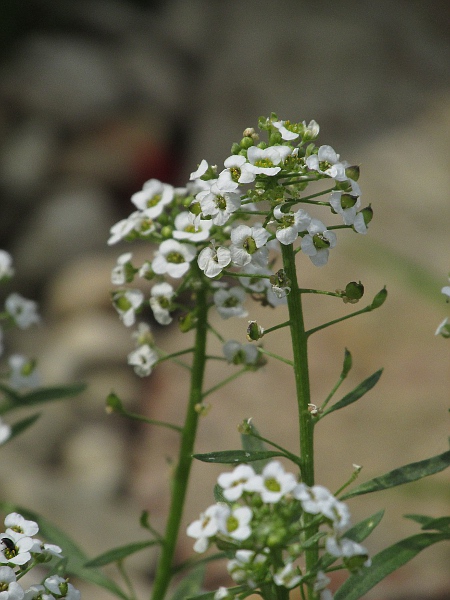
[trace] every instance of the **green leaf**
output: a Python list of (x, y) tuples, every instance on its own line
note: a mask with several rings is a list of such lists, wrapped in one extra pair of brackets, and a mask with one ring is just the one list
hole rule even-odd
[(449, 537), (444, 534), (430, 533), (420, 533), (400, 541), (377, 554), (373, 559), (371, 567), (364, 568), (359, 572), (350, 576), (337, 591), (334, 596), (334, 600), (356, 600), (360, 598), (367, 592), (391, 573), (405, 564), (413, 558), (424, 549)]
[(132, 543), (112, 549), (85, 563), (84, 566), (88, 568), (99, 567), (122, 560), (127, 557), (141, 550), (160, 543), (158, 540), (149, 540), (145, 541)]
[(34, 512), (14, 504), (0, 501), (0, 509), (8, 513), (13, 512), (17, 512), (26, 518), (36, 521), (39, 526), (41, 534), (50, 542), (60, 546), (63, 550), (63, 554), (69, 559), (68, 564), (68, 574), (79, 578), (104, 588), (123, 600), (128, 600), (128, 596), (122, 592), (115, 582), (107, 578), (98, 569), (88, 569), (84, 566), (88, 559), (86, 555), (70, 537), (46, 519)]
[[(210, 592), (194, 596), (190, 596), (185, 600), (213, 600), (217, 590), (216, 591)], [(234, 593), (235, 596), (241, 592), (242, 592), (249, 589), (245, 586), (234, 586), (236, 587), (228, 588), (229, 593), (230, 593), (232, 597)]]
[(11, 425), (11, 436), (5, 441), (9, 441), (27, 429), (37, 421), (41, 414), (42, 413), (36, 413), (19, 421)]
[(382, 476), (375, 478), (364, 483), (344, 494), (340, 499), (343, 500), (356, 496), (386, 489), (414, 481), (439, 472), (447, 468), (450, 464), (450, 450), (441, 454), (415, 463), (411, 463), (402, 467), (396, 469)]
[(0, 414), (4, 414), (12, 410), (51, 401), (58, 400), (74, 396), (80, 393), (86, 388), (86, 384), (81, 383), (77, 383), (66, 386), (56, 386), (37, 389), (23, 394), (19, 394), (6, 386), (0, 384), (0, 389), (5, 395), (7, 400), (0, 405)]
[(203, 582), (205, 573), (205, 569), (202, 565), (192, 570), (180, 583), (176, 588), (172, 597), (172, 600), (184, 600), (189, 597), (193, 594), (197, 594), (201, 589)]
[(263, 460), (279, 456), (285, 456), (283, 452), (277, 451), (249, 452), (242, 450), (231, 450), (227, 451), (214, 452), (203, 454), (196, 454), (192, 457), (203, 462), (211, 463), (230, 464), (236, 464), (252, 462), (259, 460)]
[(326, 415), (334, 411), (345, 407), (357, 401), (358, 400), (375, 386), (381, 376), (383, 369), (380, 369), (362, 382), (351, 392), (345, 396), (339, 401), (334, 404), (323, 413), (322, 418)]
[(436, 518), (422, 515), (408, 514), (403, 516), (412, 520), (422, 525), (421, 530), (435, 530), (443, 532), (450, 533), (450, 516), (445, 516)]
[[(251, 423), (250, 428), (251, 433), (247, 434), (241, 434), (241, 439), (242, 447), (244, 451), (252, 453), (257, 452), (263, 452), (267, 451), (267, 447), (265, 443), (260, 439), (252, 435), (252, 433), (259, 435), (259, 433), (255, 426)], [(268, 459), (258, 461), (254, 461), (253, 467), (256, 473), (261, 473), (264, 467), (267, 463)], [(249, 422), (248, 418), (246, 421)]]

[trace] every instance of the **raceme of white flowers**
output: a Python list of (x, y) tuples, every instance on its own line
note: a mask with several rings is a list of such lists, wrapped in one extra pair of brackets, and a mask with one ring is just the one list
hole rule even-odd
[[(344, 567), (353, 572), (371, 564), (367, 551), (363, 546), (344, 536), (350, 524), (350, 515), (347, 505), (339, 500), (327, 489), (319, 484), (309, 487), (302, 483), (291, 473), (287, 472), (279, 461), (272, 460), (258, 474), (249, 464), (239, 464), (233, 471), (221, 473), (217, 481), (223, 501), (209, 506), (187, 529), (187, 535), (195, 539), (194, 550), (201, 553), (214, 544), (220, 549), (233, 552), (234, 556), (228, 563), (228, 571), (234, 582), (254, 589), (269, 582), (290, 589), (315, 576), (315, 586), (326, 580), (324, 586), (316, 589), (325, 589), (328, 580), (319, 566), (314, 574), (304, 573), (302, 537), (304, 512), (315, 516), (316, 524), (320, 526), (320, 547), (332, 558), (331, 562), (340, 560)], [(226, 588), (219, 588), (216, 598), (227, 598)], [(328, 590), (322, 597), (332, 597)]]
[[(290, 291), (289, 282), (283, 282), (283, 277), (276, 277), (272, 269), (281, 245), (298, 244), (298, 250), (308, 257), (315, 266), (325, 266), (337, 241), (336, 230), (346, 228), (365, 235), (372, 216), (371, 207), (361, 208), (361, 191), (358, 184), (359, 168), (341, 159), (334, 149), (327, 145), (316, 146), (314, 142), (319, 133), (319, 126), (315, 121), (294, 123), (280, 120), (273, 114), (268, 118), (259, 118), (259, 129), (267, 134), (267, 141), (261, 141), (253, 128), (246, 129), (240, 142), (232, 144), (231, 155), (225, 159), (223, 170), (211, 165), (203, 159), (184, 187), (177, 188), (154, 179), (149, 180), (130, 199), (136, 210), (111, 228), (109, 245), (123, 241), (146, 240), (158, 246), (142, 265), (134, 266), (132, 252), (121, 253), (111, 275), (112, 284), (120, 286), (112, 295), (112, 301), (123, 323), (129, 327), (135, 325), (138, 313), (149, 307), (159, 325), (167, 325), (173, 321), (172, 313), (183, 308), (182, 293), (199, 285), (207, 286), (211, 293), (211, 304), (224, 319), (247, 316), (248, 311), (244, 304), (247, 294), (264, 304), (276, 306), (285, 302)], [(154, 345), (147, 338), (127, 358), (139, 376), (149, 375), (158, 358)], [(306, 209), (311, 205), (319, 207), (333, 217), (331, 224), (310, 215)], [(308, 185), (322, 180), (330, 181), (330, 188), (308, 195), (305, 191)], [(149, 293), (143, 291), (146, 281), (153, 283)], [(189, 331), (189, 319), (181, 327), (182, 331)]]
[(79, 600), (81, 596), (80, 592), (70, 583), (66, 579), (54, 574), (46, 578), (43, 584), (33, 585), (25, 590), (19, 582), (22, 576), (34, 566), (50, 561), (53, 557), (62, 558), (62, 551), (59, 546), (45, 543), (34, 537), (39, 532), (38, 523), (26, 519), (18, 513), (9, 513), (4, 520), (5, 530), (0, 536), (0, 598), (7, 600)]

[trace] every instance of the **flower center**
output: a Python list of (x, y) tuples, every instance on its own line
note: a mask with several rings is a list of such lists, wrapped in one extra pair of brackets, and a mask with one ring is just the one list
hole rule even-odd
[(315, 248), (319, 250), (322, 249), (328, 248), (330, 245), (330, 241), (325, 237), (321, 234), (318, 233), (313, 236), (313, 241)]
[(257, 250), (256, 242), (255, 242), (254, 238), (249, 236), (245, 240), (243, 244), (243, 248), (250, 254), (254, 254)]
[(226, 199), (221, 195), (217, 195), (216, 198), (216, 205), (219, 210), (225, 210), (226, 208)]
[(162, 196), (161, 194), (157, 194), (155, 195), (147, 201), (147, 208), (150, 208), (157, 205), (161, 200)]
[(227, 524), (226, 525), (228, 532), (232, 532), (236, 530), (239, 526), (239, 522), (238, 520), (235, 516), (231, 515), (230, 515), (227, 520)]
[(273, 162), (269, 159), (264, 159), (262, 158), (255, 161), (255, 166), (262, 168), (269, 168), (274, 167), (274, 166)]
[(278, 480), (274, 478), (267, 478), (264, 483), (265, 487), (270, 491), (274, 492), (278, 492), (282, 489)]
[(180, 252), (172, 251), (167, 254), (166, 258), (167, 262), (178, 264), (185, 262), (185, 258), (184, 257)]

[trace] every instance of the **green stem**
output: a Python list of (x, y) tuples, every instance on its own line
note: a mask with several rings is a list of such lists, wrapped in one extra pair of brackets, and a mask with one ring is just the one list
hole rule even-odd
[(198, 320), (196, 325), (195, 348), (192, 367), (189, 399), (185, 421), (181, 438), (178, 461), (171, 487), (171, 500), (168, 520), (166, 526), (161, 556), (157, 568), (152, 595), (152, 600), (163, 600), (169, 585), (172, 575), (172, 566), (183, 510), (192, 462), (192, 458), (198, 422), (199, 414), (195, 409), (196, 405), (202, 401), (202, 390), (206, 359), (207, 317), (206, 287), (202, 287), (198, 290), (196, 299)]
[[(301, 467), (302, 481), (309, 486), (314, 486), (314, 442), (313, 438), (314, 428), (308, 408), (310, 401), (310, 390), (307, 345), (307, 335), (305, 329), (302, 306), (302, 300), (298, 284), (295, 260), (295, 253), (292, 245), (281, 245), (284, 269), (287, 277), (291, 283), (291, 292), (287, 297), (290, 325), (291, 340), (293, 352), (295, 381), (297, 397), (299, 420)], [(318, 547), (315, 545), (305, 551), (306, 571), (310, 571), (316, 564), (318, 559)], [(317, 533), (317, 526), (309, 526), (314, 516), (305, 512), (303, 517), (305, 529), (304, 542)], [(313, 590), (313, 585), (308, 585), (309, 596), (311, 600), (317, 596)]]

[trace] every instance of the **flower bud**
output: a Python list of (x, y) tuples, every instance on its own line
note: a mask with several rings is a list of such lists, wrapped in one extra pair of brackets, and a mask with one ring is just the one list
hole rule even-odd
[(385, 286), (381, 291), (377, 293), (371, 305), (371, 309), (375, 309), (383, 305), (387, 297), (387, 291)]
[(164, 239), (168, 239), (172, 237), (172, 234), (173, 228), (168, 225), (165, 225), (161, 230), (161, 234)]
[(189, 205), (189, 212), (194, 215), (197, 216), (201, 214), (202, 210), (199, 202), (195, 200)]
[(247, 328), (247, 339), (250, 341), (256, 341), (262, 338), (264, 334), (264, 329), (256, 323), (258, 322), (256, 321), (249, 321), (249, 324)]
[(346, 347), (345, 349), (345, 353), (342, 372), (341, 375), (342, 378), (346, 377), (352, 367), (352, 356), (350, 352)]
[(235, 143), (232, 144), (231, 149), (231, 153), (232, 155), (236, 155), (240, 152), (241, 148), (239, 144), (235, 142)]
[(283, 143), (282, 142), (282, 138), (281, 134), (277, 131), (271, 133), (269, 139), (269, 145), (274, 145)]
[(255, 144), (252, 138), (247, 136), (242, 138), (239, 144), (241, 148), (246, 149), (247, 149)]
[(360, 174), (360, 167), (357, 165), (353, 166), (351, 166), (347, 168), (346, 168), (345, 172), (346, 176), (354, 181), (358, 181)]

